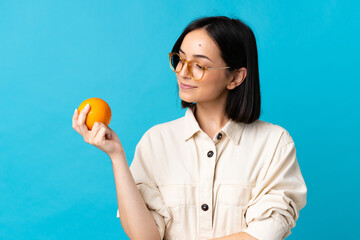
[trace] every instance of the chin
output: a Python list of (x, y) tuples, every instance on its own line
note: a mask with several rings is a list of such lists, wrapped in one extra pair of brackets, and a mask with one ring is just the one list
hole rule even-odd
[(180, 91), (179, 96), (182, 101), (188, 102), (190, 103), (198, 101), (193, 97), (186, 94), (182, 94)]

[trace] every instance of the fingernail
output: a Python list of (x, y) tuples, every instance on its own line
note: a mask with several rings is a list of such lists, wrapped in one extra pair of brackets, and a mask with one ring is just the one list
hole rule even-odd
[(78, 109), (75, 109), (74, 113), (76, 113), (76, 110)]
[(88, 105), (87, 103), (86, 108), (89, 108), (89, 104)]

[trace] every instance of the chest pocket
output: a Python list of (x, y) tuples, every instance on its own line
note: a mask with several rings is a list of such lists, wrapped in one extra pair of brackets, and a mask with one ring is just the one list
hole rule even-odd
[(237, 206), (241, 206), (243, 207), (247, 205), (251, 198), (251, 194), (252, 188), (253, 187), (240, 184), (230, 184), (226, 185), (221, 185), (219, 189), (219, 197), (218, 195), (219, 202), (228, 205)]
[(170, 184), (168, 185), (159, 186), (160, 191), (162, 194), (166, 205), (171, 208), (187, 205), (195, 205), (196, 203), (196, 187), (192, 185), (181, 185)]
[[(168, 208), (170, 212), (172, 220), (171, 223), (167, 227), (165, 233), (165, 239), (193, 239), (196, 234), (196, 228), (197, 224), (196, 219), (196, 187), (192, 185), (176, 184), (170, 184), (159, 186), (159, 190), (163, 196), (164, 202)], [(184, 233), (184, 228), (186, 230)]]
[(241, 184), (225, 184), (219, 186), (218, 194), (217, 199), (219, 204), (217, 209), (215, 218), (216, 224), (219, 228), (216, 232), (217, 232), (219, 236), (231, 234), (235, 232), (240, 232), (247, 227), (245, 220), (245, 213), (249, 202), (251, 198), (251, 193), (253, 187)]

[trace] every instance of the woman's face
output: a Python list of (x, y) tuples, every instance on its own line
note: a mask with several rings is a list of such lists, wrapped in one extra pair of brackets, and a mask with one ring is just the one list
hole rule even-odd
[[(218, 69), (206, 70), (203, 78), (199, 81), (192, 80), (191, 76), (186, 66), (184, 66), (180, 72), (176, 74), (179, 88), (179, 95), (182, 100), (188, 102), (193, 102), (202, 103), (216, 101), (227, 97), (228, 91), (227, 87), (233, 78), (233, 75), (227, 72), (227, 69)], [(199, 62), (204, 66), (209, 67), (227, 67), (221, 56), (220, 51), (217, 45), (209, 36), (205, 29), (196, 29), (196, 30), (189, 32), (185, 37), (180, 47), (179, 53), (182, 58), (188, 60), (195, 60)]]

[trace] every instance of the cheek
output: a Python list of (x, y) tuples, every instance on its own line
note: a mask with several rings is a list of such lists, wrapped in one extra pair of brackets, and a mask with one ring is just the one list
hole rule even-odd
[(200, 88), (202, 93), (207, 94), (218, 95), (226, 89), (226, 84), (224, 79), (219, 77), (218, 75), (213, 76), (215, 77), (204, 79), (205, 80), (201, 82), (201, 84)]
[(179, 90), (179, 97), (183, 100), (189, 102), (208, 101), (212, 99), (218, 98), (224, 92), (226, 88), (226, 81), (222, 75), (220, 74), (216, 74), (205, 76), (202, 80), (197, 82), (193, 81), (193, 84), (198, 86), (198, 88), (191, 90), (182, 90), (179, 85), (179, 78), (177, 73), (177, 82)]

